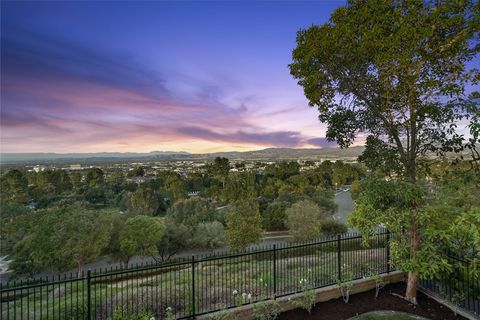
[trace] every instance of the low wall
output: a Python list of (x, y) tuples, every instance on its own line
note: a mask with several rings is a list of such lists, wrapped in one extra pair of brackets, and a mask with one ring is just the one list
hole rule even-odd
[[(315, 290), (317, 303), (339, 298), (342, 296), (339, 289), (335, 284), (331, 286), (324, 287)], [(368, 279), (361, 279), (353, 281), (353, 285), (351, 295), (367, 291), (375, 288), (375, 281), (372, 279), (366, 278)], [(253, 312), (253, 306), (256, 304), (250, 304), (229, 310), (234, 313), (238, 320), (250, 320), (255, 319)], [(302, 293), (276, 298), (282, 309), (282, 312), (292, 310), (297, 308), (290, 303), (289, 299), (294, 299), (302, 296)], [(404, 273), (400, 271), (397, 271), (381, 275), (384, 281), (390, 283), (396, 283), (404, 280)], [(209, 315), (198, 317), (198, 319), (207, 319), (215, 314), (209, 314)]]

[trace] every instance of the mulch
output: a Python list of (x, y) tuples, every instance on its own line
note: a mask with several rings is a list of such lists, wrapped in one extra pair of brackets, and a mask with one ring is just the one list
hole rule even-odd
[(404, 283), (396, 283), (388, 285), (380, 291), (379, 297), (375, 299), (375, 290), (372, 290), (350, 296), (350, 301), (345, 304), (341, 298), (319, 303), (315, 306), (310, 315), (304, 309), (296, 309), (282, 313), (279, 318), (281, 320), (343, 320), (368, 312), (378, 310), (389, 310), (400, 311), (425, 317), (434, 320), (446, 320), (467, 319), (459, 315), (455, 316), (452, 310), (418, 291), (417, 298), (418, 305), (414, 305), (399, 297), (391, 294), (395, 293), (403, 296), (405, 292), (406, 287)]

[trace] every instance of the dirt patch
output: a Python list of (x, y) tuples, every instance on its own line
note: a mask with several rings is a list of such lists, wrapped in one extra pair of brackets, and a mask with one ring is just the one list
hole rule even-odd
[(454, 313), (448, 308), (420, 292), (417, 294), (418, 305), (414, 306), (403, 299), (391, 294), (394, 293), (403, 295), (405, 291), (405, 283), (397, 283), (388, 285), (383, 289), (377, 299), (374, 298), (374, 290), (369, 291), (357, 294), (351, 296), (349, 303), (345, 304), (341, 298), (319, 303), (315, 306), (310, 315), (304, 310), (297, 309), (281, 313), (280, 320), (343, 320), (368, 312), (378, 310), (391, 310), (404, 312), (428, 318), (434, 320), (466, 319), (461, 316), (455, 317)]

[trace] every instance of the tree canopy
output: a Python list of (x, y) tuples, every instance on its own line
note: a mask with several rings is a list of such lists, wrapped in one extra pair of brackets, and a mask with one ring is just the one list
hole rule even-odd
[[(418, 169), (429, 162), (424, 159), (432, 156), (445, 157), (449, 151), (457, 153), (468, 149), (478, 161), (476, 146), (479, 141), (479, 113), (478, 92), (473, 92), (468, 88), (477, 85), (480, 79), (479, 71), (470, 66), (468, 62), (475, 58), (479, 50), (480, 8), (476, 1), (433, 1), (349, 0), (346, 5), (335, 10), (327, 23), (299, 31), (297, 35), (297, 46), (294, 50), (290, 72), (302, 87), (310, 105), (319, 110), (319, 120), (327, 124), (327, 139), (336, 141), (341, 147), (349, 147), (360, 137), (366, 137), (366, 147), (360, 159), (373, 170), (380, 168), (387, 173), (393, 172), (396, 176), (406, 178), (409, 182), (398, 181), (398, 186), (384, 185), (405, 193), (404, 198), (398, 197), (384, 203), (378, 201), (383, 196), (359, 197), (359, 201), (371, 207), (384, 206), (385, 212), (394, 211), (402, 212), (408, 216), (403, 219), (413, 256), (423, 245), (417, 206), (424, 201), (414, 192), (420, 192), (419, 186), (415, 185)], [(410, 271), (406, 295), (409, 300), (415, 302), (419, 270), (410, 267), (405, 270)], [(462, 122), (469, 123), (470, 137), (465, 136), (457, 127)], [(357, 215), (370, 214), (360, 206)], [(371, 185), (373, 191), (382, 194), (383, 190)], [(370, 194), (368, 190), (361, 189), (363, 194)], [(389, 217), (380, 215), (384, 220)]]

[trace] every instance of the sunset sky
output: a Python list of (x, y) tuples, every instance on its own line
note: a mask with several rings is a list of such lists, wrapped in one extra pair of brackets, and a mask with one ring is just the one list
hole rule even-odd
[[(158, 150), (206, 152), (261, 149), (267, 147), (316, 147), (335, 146), (324, 139), (326, 126), (318, 121), (316, 109), (308, 107), (303, 91), (288, 73), (297, 30), (326, 22), (333, 10), (344, 1), (317, 1), (226, 1), (124, 2), (120, 1), (34, 2), (19, 1), (1, 2), (1, 152), (86, 152), (117, 151), (146, 152)], [(480, 62), (477, 58), (472, 64), (478, 67)]]
[(2, 2), (1, 24), (1, 152), (74, 152), (180, 150), (195, 152), (260, 149), (266, 147), (319, 147), (329, 145), (324, 138), (325, 126), (318, 122), (316, 110), (308, 107), (303, 91), (290, 76), (288, 68), (298, 29), (325, 22), (333, 10), (343, 3), (334, 1), (308, 2), (185, 2), (42, 2)]

